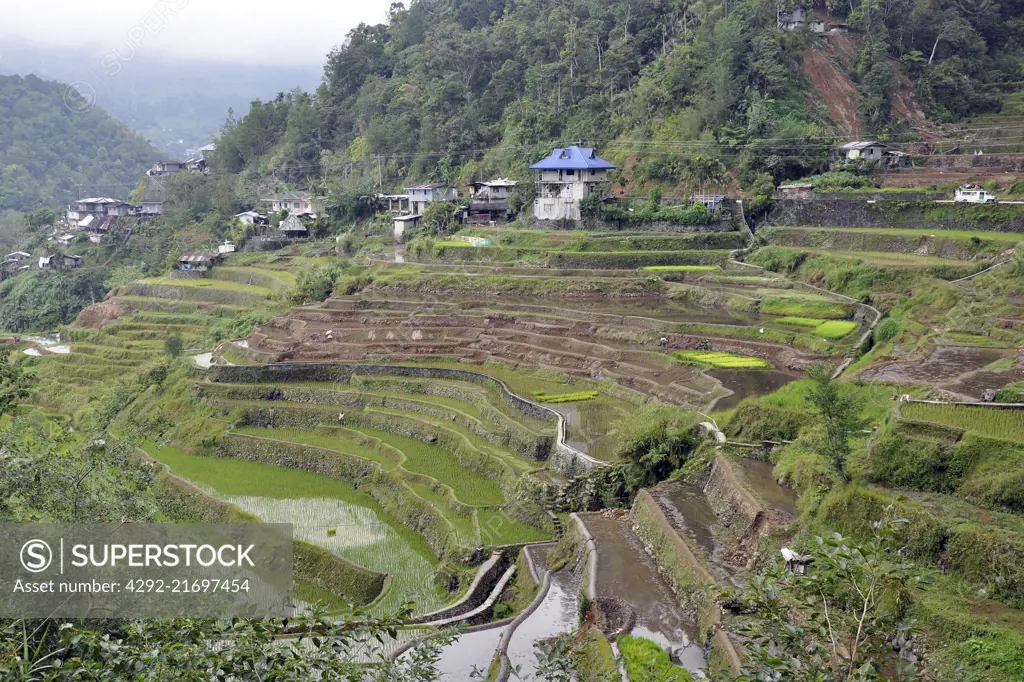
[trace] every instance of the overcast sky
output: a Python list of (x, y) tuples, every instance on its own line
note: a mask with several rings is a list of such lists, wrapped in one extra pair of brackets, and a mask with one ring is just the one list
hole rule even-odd
[(95, 46), (98, 53), (122, 61), (132, 54), (161, 55), (208, 58), (253, 64), (320, 65), (331, 48), (342, 41), (347, 31), (362, 22), (375, 23), (383, 21), (392, 0), (91, 0), (26, 0), (11, 2), (4, 0), (0, 27), (0, 38), (13, 36), (39, 43), (80, 47)]

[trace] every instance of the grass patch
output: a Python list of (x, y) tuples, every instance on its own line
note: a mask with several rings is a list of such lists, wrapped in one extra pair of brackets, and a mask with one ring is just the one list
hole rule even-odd
[(823, 323), (816, 327), (812, 333), (815, 335), (828, 340), (838, 340), (844, 338), (860, 326), (857, 322), (845, 320), (830, 320)]
[(554, 395), (550, 395), (542, 391), (536, 391), (531, 394), (534, 399), (541, 403), (552, 403), (552, 404), (584, 401), (596, 399), (599, 395), (598, 391), (579, 391)]
[(936, 422), (956, 426), (988, 437), (1019, 442), (1024, 441), (1024, 411), (1008, 409), (1001, 409), (947, 405), (936, 405), (916, 403), (909, 403), (901, 407), (901, 413), (904, 418)]
[(628, 677), (631, 682), (643, 682), (647, 680), (658, 680), (662, 682), (692, 682), (693, 678), (689, 672), (672, 664), (669, 653), (652, 640), (631, 635), (623, 635), (618, 638), (617, 643), (621, 653)]
[(771, 367), (771, 363), (762, 358), (742, 356), (726, 352), (704, 351), (676, 351), (673, 356), (685, 363), (701, 365), (721, 369), (758, 369)]

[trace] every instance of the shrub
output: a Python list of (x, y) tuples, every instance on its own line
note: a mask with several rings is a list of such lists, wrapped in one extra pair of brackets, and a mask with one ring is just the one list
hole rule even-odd
[(899, 335), (902, 330), (902, 324), (894, 318), (890, 317), (881, 321), (877, 326), (874, 332), (874, 339), (876, 343), (881, 343), (893, 340)]

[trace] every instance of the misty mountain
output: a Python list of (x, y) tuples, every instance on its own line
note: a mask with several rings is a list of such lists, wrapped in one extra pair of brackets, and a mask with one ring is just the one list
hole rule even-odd
[(30, 211), (38, 207), (60, 205), (83, 194), (125, 197), (141, 175), (159, 157), (159, 153), (138, 134), (69, 88), (67, 84), (43, 80), (30, 74), (23, 78), (19, 76), (0, 76), (0, 210), (9, 209)]
[[(44, 46), (23, 42), (5, 43), (0, 54), (0, 75), (37, 75), (45, 80), (56, 80), (70, 85), (87, 101), (105, 109), (108, 113), (144, 135), (163, 155), (173, 158), (183, 158), (210, 141), (226, 119), (229, 109), (244, 114), (253, 100), (270, 98), (298, 87), (308, 90), (315, 89), (321, 80), (322, 66), (313, 64), (308, 68), (262, 66), (166, 57), (143, 46), (133, 50), (122, 44), (118, 50)], [(268, 50), (266, 46), (254, 45), (253, 50)], [(267, 62), (273, 62), (273, 53), (267, 52)]]

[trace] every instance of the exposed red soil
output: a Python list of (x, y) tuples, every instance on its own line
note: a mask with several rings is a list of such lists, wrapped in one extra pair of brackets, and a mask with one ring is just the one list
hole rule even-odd
[(827, 108), (832, 119), (841, 135), (847, 138), (860, 138), (861, 125), (857, 115), (860, 97), (857, 87), (830, 59), (830, 55), (838, 55), (845, 68), (849, 67), (850, 61), (856, 51), (856, 44), (847, 34), (827, 34), (821, 46), (806, 50), (802, 64), (802, 71), (809, 81), (814, 91), (807, 96), (815, 103), (823, 102)]

